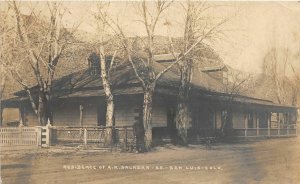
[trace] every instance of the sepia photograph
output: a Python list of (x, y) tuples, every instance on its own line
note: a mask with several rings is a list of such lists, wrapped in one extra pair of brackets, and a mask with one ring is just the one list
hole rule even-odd
[(300, 139), (297, 135), (300, 119), (300, 3), (296, 1), (211, 1), (179, 0), (69, 1), (0, 0), (0, 184), (136, 184), (246, 184), (250, 183), (271, 184), (300, 184)]

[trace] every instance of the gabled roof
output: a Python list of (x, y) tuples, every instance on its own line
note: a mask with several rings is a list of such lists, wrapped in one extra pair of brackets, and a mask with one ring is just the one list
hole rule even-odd
[[(100, 76), (90, 75), (88, 68), (62, 77), (54, 81), (52, 90), (54, 97), (61, 98), (88, 97), (104, 96), (104, 93), (102, 85), (102, 80)], [(294, 109), (294, 107), (276, 104), (271, 101), (255, 98), (240, 95), (236, 95), (232, 98), (232, 95), (228, 94), (223, 91), (224, 87), (221, 82), (211, 77), (206, 73), (201, 71), (198, 67), (193, 70), (193, 77), (191, 83), (192, 91), (198, 93), (203, 97), (215, 100), (228, 101), (226, 100), (233, 99), (235, 103), (244, 104), (251, 104), (260, 105), (265, 107), (280, 108)], [(130, 62), (124, 62), (112, 69), (111, 74), (111, 79), (113, 94), (115, 95), (142, 94), (143, 90), (139, 81), (136, 76)], [(156, 92), (164, 94), (175, 95), (177, 94), (180, 81), (180, 73), (176, 67), (174, 66), (160, 78), (157, 82)], [(157, 73), (165, 69), (169, 64), (165, 62), (155, 62), (153, 65), (154, 72)], [(26, 94), (23, 90), (15, 94), (23, 98)], [(139, 67), (143, 67), (142, 63), (135, 60), (136, 66)], [(32, 91), (37, 90), (35, 86)]]
[[(79, 96), (84, 93), (82, 91), (93, 90), (98, 90), (102, 88), (102, 79), (98, 76), (90, 75), (88, 69), (83, 69), (85, 70), (78, 71), (62, 77), (54, 81), (52, 87), (53, 95), (57, 97), (68, 94), (76, 92), (77, 95), (71, 95), (74, 96)], [(113, 90), (123, 89), (135, 86), (135, 87), (139, 86), (141, 87), (140, 83), (135, 74), (130, 63), (128, 62), (124, 62), (119, 65), (113, 68), (111, 72), (111, 81)], [(192, 87), (203, 90), (210, 91), (223, 91), (223, 85), (221, 82), (214, 79), (208, 75), (202, 72), (197, 68), (193, 71)], [(177, 90), (179, 86), (180, 77), (180, 73), (176, 67), (176, 65), (167, 72), (157, 81), (157, 85), (164, 88), (171, 88)], [(164, 63), (154, 62), (153, 67), (155, 73), (158, 73), (166, 68), (170, 63)], [(26, 95), (25, 91), (20, 91), (14, 94), (21, 97)], [(137, 60), (135, 60), (136, 66), (142, 68), (143, 64)], [(157, 58), (161, 57), (166, 59), (166, 55), (155, 57)], [(33, 87), (32, 90), (37, 90), (37, 87)], [(126, 89), (123, 93), (127, 94), (125, 91), (130, 91)], [(101, 94), (97, 92), (98, 93), (90, 93), (93, 94)], [(77, 92), (81, 91), (81, 93)]]

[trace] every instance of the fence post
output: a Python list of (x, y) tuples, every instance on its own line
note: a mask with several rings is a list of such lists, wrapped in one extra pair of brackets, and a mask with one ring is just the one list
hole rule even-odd
[(46, 126), (46, 146), (49, 147), (50, 147), (51, 143), (51, 129), (50, 131), (51, 127), (50, 121), (49, 118)]
[(257, 133), (257, 136), (259, 136), (259, 127), (260, 129), (259, 120), (257, 116), (255, 117), (257, 118), (256, 121), (257, 127), (256, 125), (257, 131), (256, 129)]
[(271, 133), (270, 132), (271, 125), (270, 116), (270, 115), (268, 117), (268, 134), (269, 138)]
[(80, 117), (79, 120), (80, 118), (79, 122), (79, 126), (83, 126), (83, 105), (81, 105), (79, 107), (80, 113)]
[(37, 137), (36, 135), (37, 141), (36, 139), (37, 142), (37, 146), (40, 147), (42, 146), (41, 141), (42, 132), (42, 128), (38, 126), (36, 128), (36, 133)]
[(114, 137), (115, 131), (115, 127), (113, 126), (111, 126), (111, 144), (110, 142), (111, 146), (110, 144), (111, 148), (111, 152), (113, 149), (114, 143), (115, 143), (114, 139), (115, 135)]
[(127, 152), (127, 127), (125, 127), (124, 131), (125, 129), (125, 149)]
[(22, 145), (22, 141), (23, 143), (22, 138), (22, 129), (24, 126), (22, 119), (20, 119), (19, 130), (18, 143), (18, 145)]
[(85, 127), (84, 132), (84, 144), (86, 147), (87, 143), (87, 129)]
[(244, 136), (247, 137), (248, 121), (247, 114), (246, 112), (244, 115), (244, 127), (245, 129)]

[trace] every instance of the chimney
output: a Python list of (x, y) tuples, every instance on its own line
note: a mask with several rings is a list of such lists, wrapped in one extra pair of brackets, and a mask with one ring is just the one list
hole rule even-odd
[(100, 59), (96, 53), (94, 52), (88, 57), (89, 73), (89, 74), (94, 76), (99, 75), (100, 75)]
[(164, 54), (154, 55), (154, 60), (159, 63), (167, 63), (174, 62), (179, 55), (179, 53), (175, 53), (175, 57), (173, 54)]

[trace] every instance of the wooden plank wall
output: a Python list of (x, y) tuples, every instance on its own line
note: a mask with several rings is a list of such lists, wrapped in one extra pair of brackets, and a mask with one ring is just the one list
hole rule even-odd
[(222, 114), (220, 113), (223, 113), (219, 110), (218, 109), (215, 113), (215, 123), (216, 127), (214, 128), (219, 129), (220, 129), (222, 124)]
[(136, 122), (136, 118), (140, 117), (139, 116), (139, 110), (141, 107), (142, 106), (138, 104), (141, 103), (137, 100), (139, 99), (129, 98), (130, 99), (126, 100), (121, 99), (115, 102), (115, 122), (116, 126), (132, 126)]
[[(73, 102), (69, 101), (56, 106), (54, 109), (53, 114), (54, 112), (53, 121), (55, 126), (79, 126), (79, 106), (80, 104), (76, 102)], [(85, 105), (84, 107), (84, 113), (85, 111)]]
[[(142, 107), (141, 100), (140, 100), (136, 98), (129, 98), (128, 100), (122, 99), (117, 101), (116, 103), (115, 116), (116, 126), (132, 126), (137, 120), (137, 119), (141, 118)], [(167, 127), (167, 110), (166, 106), (163, 101), (159, 98), (155, 98), (153, 101), (152, 123), (153, 128), (154, 127)]]
[(245, 128), (245, 121), (244, 112), (242, 111), (234, 111), (232, 114), (232, 128), (235, 128), (233, 129), (237, 128), (237, 129), (241, 128)]
[(32, 109), (31, 105), (29, 103), (25, 103), (23, 107), (22, 106), (23, 110), (23, 113), (22, 111), (24, 119), (24, 124), (30, 126), (37, 126), (41, 125), (39, 123), (36, 115)]
[[(93, 103), (87, 103), (83, 104), (83, 126), (96, 126), (98, 125), (97, 116), (97, 111), (98, 109), (96, 103), (97, 101)], [(78, 118), (77, 122), (79, 123), (79, 116), (78, 114)], [(77, 107), (79, 111), (79, 104)], [(79, 112), (78, 113), (79, 115)]]
[(152, 116), (152, 127), (167, 127), (167, 109), (166, 105), (162, 99), (161, 98), (158, 98), (154, 99), (154, 102)]
[(19, 108), (4, 108), (3, 111), (2, 115), (3, 117), (2, 122), (3, 122), (2, 126), (4, 127), (8, 126), (8, 123), (11, 122), (19, 121), (21, 117), (20, 114)]
[[(80, 113), (79, 106), (82, 105), (83, 107), (83, 126), (98, 126), (98, 118), (105, 119), (105, 112), (101, 113), (101, 117), (97, 117), (97, 111), (101, 111), (102, 108), (105, 111), (104, 107), (105, 103), (103, 103), (99, 106), (96, 104), (101, 102), (96, 100), (86, 99), (88, 100), (75, 101), (77, 100), (64, 100), (57, 104), (53, 110), (53, 121), (55, 126), (80, 126)], [(139, 119), (141, 115), (142, 105), (141, 99), (135, 98), (134, 97), (130, 98), (120, 98), (115, 101), (115, 118), (116, 126), (132, 126)], [(167, 127), (167, 109), (166, 105), (163, 100), (159, 98), (155, 98), (153, 101), (153, 112), (152, 117), (153, 127)], [(37, 118), (31, 109), (32, 108), (27, 108), (26, 112), (25, 117), (30, 124), (30, 126), (34, 126), (38, 125)]]

